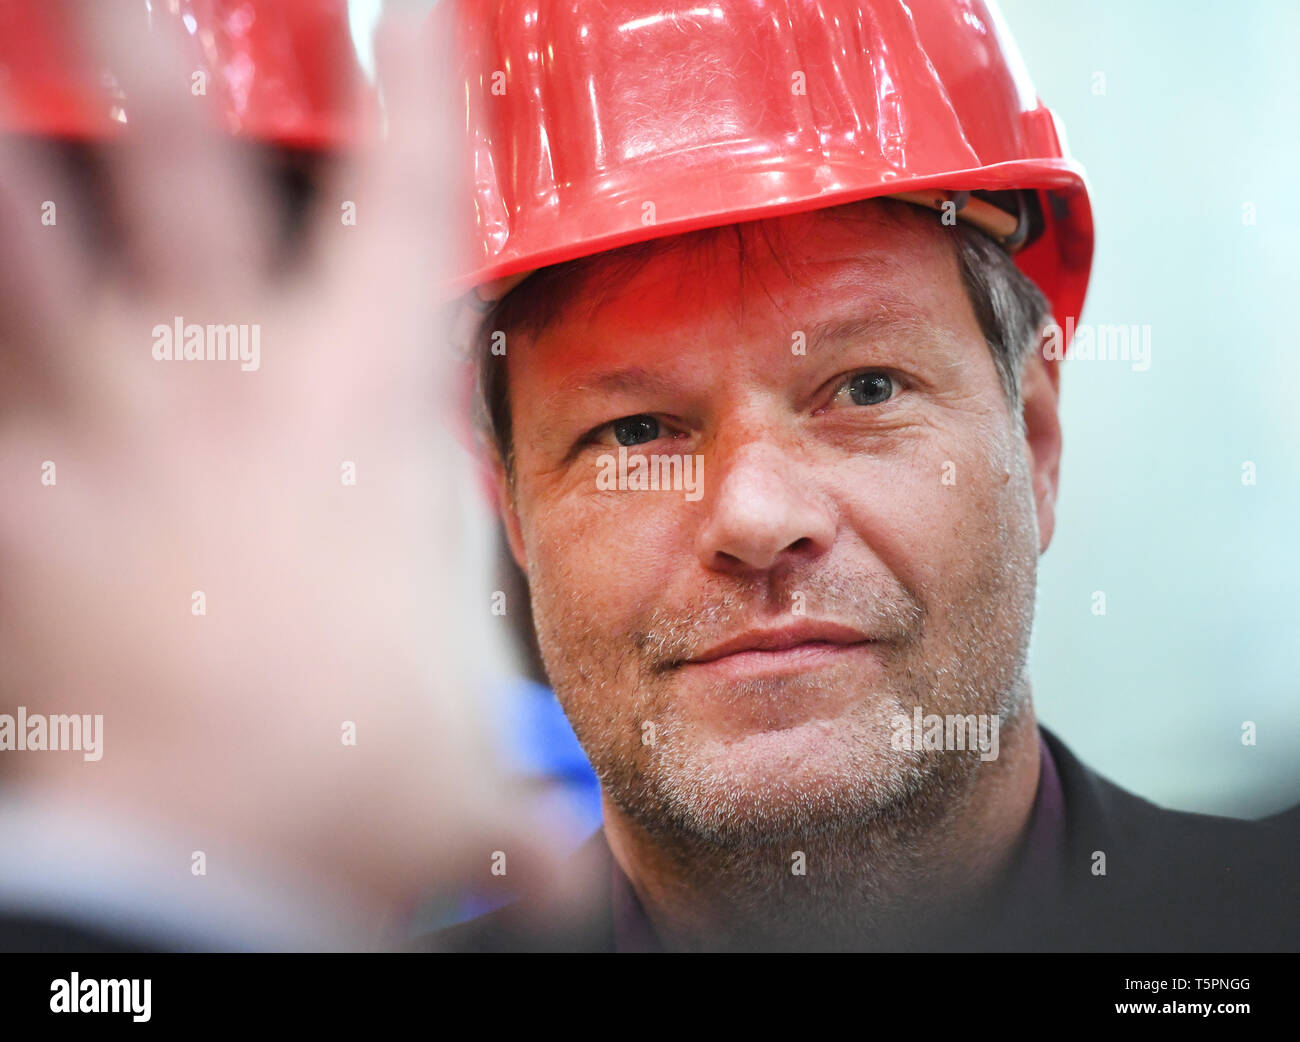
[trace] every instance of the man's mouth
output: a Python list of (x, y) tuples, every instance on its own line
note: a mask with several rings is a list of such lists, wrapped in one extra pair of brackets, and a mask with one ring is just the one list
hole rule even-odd
[(842, 624), (809, 620), (774, 629), (752, 629), (712, 645), (676, 665), (738, 679), (806, 671), (861, 656), (878, 642), (869, 634)]

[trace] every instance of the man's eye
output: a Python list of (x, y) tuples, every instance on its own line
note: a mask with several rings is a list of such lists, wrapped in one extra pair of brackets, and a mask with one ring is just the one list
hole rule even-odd
[(887, 373), (876, 371), (869, 371), (854, 375), (836, 394), (836, 400), (848, 399), (844, 404), (851, 403), (858, 406), (878, 405), (890, 399), (897, 391), (896, 381)]
[(679, 430), (675, 429), (670, 421), (665, 422), (650, 414), (634, 414), (605, 423), (585, 436), (584, 442), (592, 445), (612, 447), (617, 446), (630, 447), (645, 444), (663, 438), (677, 439), (684, 436)]
[(655, 440), (661, 435), (659, 420), (645, 414), (640, 414), (615, 420), (609, 425), (620, 445), (631, 446)]

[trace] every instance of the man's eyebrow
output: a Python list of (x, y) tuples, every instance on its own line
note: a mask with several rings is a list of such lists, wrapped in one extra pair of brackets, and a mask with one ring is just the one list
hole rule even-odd
[(816, 348), (832, 347), (860, 340), (900, 336), (932, 343), (941, 337), (932, 320), (921, 311), (910, 306), (881, 306), (871, 314), (857, 314), (847, 317), (829, 319), (812, 325), (807, 331), (806, 342), (810, 353)]
[(547, 400), (570, 396), (578, 392), (603, 392), (612, 393), (632, 391), (668, 393), (675, 387), (674, 382), (661, 374), (641, 366), (631, 365), (595, 373), (581, 372), (572, 373), (564, 378), (551, 393), (547, 395)]

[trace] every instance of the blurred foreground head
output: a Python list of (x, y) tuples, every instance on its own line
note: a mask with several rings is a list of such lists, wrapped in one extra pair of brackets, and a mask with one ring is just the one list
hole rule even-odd
[[(417, 899), (486, 876), (495, 851), (510, 852), (512, 872), (526, 877), (531, 862), (526, 800), (500, 767), (488, 681), (502, 654), (489, 629), (488, 519), (454, 419), (459, 401), (435, 289), (461, 267), (449, 218), (460, 164), (438, 104), (446, 38), (429, 19), (392, 18), (356, 53), (344, 3), (116, 3), (0, 5), (0, 372), (0, 814), (6, 831), (0, 902), (57, 915), (95, 904), (114, 930), (143, 944), (282, 946), (379, 942), (388, 917)], [(284, 198), (307, 167), (320, 180), (307, 205), (287, 219)], [(328, 165), (291, 148), (347, 145)], [(374, 59), (383, 102), (363, 72)], [(299, 921), (265, 911), (301, 905)]]

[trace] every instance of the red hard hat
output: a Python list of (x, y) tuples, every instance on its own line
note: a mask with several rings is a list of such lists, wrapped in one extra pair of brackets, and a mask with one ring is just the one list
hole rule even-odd
[[(290, 147), (332, 148), (349, 143), (357, 132), (356, 90), (362, 68), (350, 29), (347, 0), (293, 0), (289, 3), (246, 0), (141, 0), (131, 8), (142, 24), (156, 27), (166, 20), (180, 25), (189, 39), (188, 57), (195, 73), (204, 73), (203, 91), (227, 129), (243, 137)], [(102, 138), (129, 118), (130, 100), (114, 94), (114, 69), (94, 68), (75, 33), (74, 0), (0, 0), (0, 84), (7, 101), (1, 130), (73, 139)]]
[(531, 270), (642, 240), (888, 195), (934, 205), (951, 198), (962, 216), (996, 233), (1052, 303), (1058, 323), (1079, 316), (1089, 276), (1093, 238), (1091, 211), (1083, 169), (1067, 157), (1056, 119), (1039, 101), (994, 5), (983, 0), (624, 0), (587, 4), (561, 0), (463, 0), (458, 6), (466, 121), (472, 155), (477, 232), (471, 264), (459, 284), (493, 300)]

